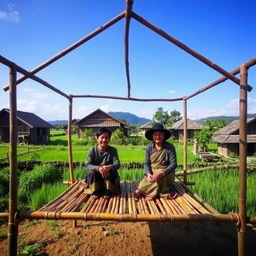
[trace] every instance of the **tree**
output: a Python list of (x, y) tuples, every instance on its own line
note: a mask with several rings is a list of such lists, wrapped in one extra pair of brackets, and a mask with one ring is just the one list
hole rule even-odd
[(170, 112), (170, 116), (172, 123), (170, 124), (172, 124), (180, 120), (181, 120), (182, 116), (181, 118), (181, 113), (179, 111), (175, 110), (174, 110)]
[(95, 132), (91, 129), (85, 129), (82, 134), (82, 138), (88, 143), (89, 142), (94, 142), (95, 138)]
[(153, 123), (157, 123), (156, 122), (163, 124), (166, 127), (168, 127), (172, 125), (175, 122), (181, 119), (181, 115), (179, 111), (174, 110), (170, 112), (170, 114), (169, 115), (168, 111), (164, 111), (162, 107), (159, 107), (153, 116)]
[(220, 128), (224, 127), (227, 123), (226, 121), (222, 119), (217, 119), (219, 120), (209, 120), (205, 121), (203, 125), (203, 129), (199, 132), (196, 132), (195, 137), (201, 150), (203, 151), (207, 151), (208, 150), (208, 146), (207, 145), (215, 132)]

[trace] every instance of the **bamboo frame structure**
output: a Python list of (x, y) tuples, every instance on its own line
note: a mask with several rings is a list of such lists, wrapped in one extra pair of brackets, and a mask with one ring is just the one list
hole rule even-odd
[[(247, 73), (248, 69), (256, 64), (256, 57), (246, 63), (230, 72), (224, 69), (190, 48), (167, 33), (147, 21), (132, 11), (133, 0), (126, 0), (126, 10), (105, 24), (64, 50), (30, 71), (24, 69), (4, 57), (0, 55), (0, 62), (10, 68), (10, 83), (4, 87), (5, 91), (9, 90), (10, 100), (10, 147), (9, 151), (10, 159), (9, 213), (0, 213), (0, 218), (8, 218), (8, 256), (17, 255), (17, 238), (19, 221), (25, 218), (34, 219), (60, 219), (83, 220), (106, 220), (129, 221), (218, 221), (220, 220), (238, 225), (238, 256), (244, 256), (246, 248), (245, 243), (245, 229), (247, 223), (256, 223), (256, 217), (246, 217), (246, 153), (247, 145), (246, 141), (247, 135), (246, 125), (247, 113), (247, 91), (251, 91), (252, 87), (247, 82)], [(120, 198), (112, 198), (109, 202), (102, 200), (96, 202), (89, 196), (84, 194), (74, 199), (74, 194), (69, 194), (68, 201), (75, 199), (75, 204), (71, 210), (60, 202), (56, 200), (45, 206), (46, 207), (57, 202), (56, 208), (31, 212), (17, 212), (17, 123), (16, 119), (17, 105), (16, 86), (28, 78), (32, 79), (68, 99), (69, 103), (68, 132), (68, 140), (70, 179), (70, 187), (62, 196), (66, 196), (68, 191), (73, 189), (80, 181), (75, 181), (73, 171), (73, 165), (71, 131), (72, 118), (73, 98), (98, 98), (146, 102), (159, 101), (164, 102), (183, 101), (184, 133), (184, 182), (186, 183), (187, 162), (186, 158), (187, 152), (187, 100), (194, 97), (199, 94), (229, 79), (239, 85), (240, 93), (240, 140), (239, 147), (240, 155), (239, 178), (240, 182), (239, 187), (239, 210), (238, 214), (220, 214), (213, 209), (197, 195), (190, 191), (186, 187), (186, 193), (180, 198), (171, 202), (161, 199), (157, 199), (156, 204), (153, 202), (146, 202), (143, 198), (136, 203), (131, 196), (131, 192), (135, 189), (135, 184), (130, 184), (123, 189)], [(190, 95), (172, 99), (166, 98), (158, 99), (144, 99), (131, 97), (131, 85), (129, 67), (129, 34), (130, 22), (132, 18), (139, 22), (208, 66), (223, 75), (222, 77), (203, 88)], [(125, 17), (125, 67), (127, 83), (127, 97), (100, 95), (68, 95), (35, 75), (37, 73), (105, 30)], [(85, 199), (87, 203), (81, 211), (76, 211), (78, 202), (82, 203)], [(182, 192), (184, 188), (180, 184), (176, 183), (175, 188)], [(191, 199), (198, 207), (194, 209), (188, 208), (192, 203)], [(16, 71), (24, 75), (17, 80)], [(60, 211), (55, 210), (62, 205), (63, 207)], [(202, 210), (199, 215), (196, 211), (200, 209)], [(241, 78), (234, 77), (240, 73)], [(187, 191), (190, 195), (186, 195)]]

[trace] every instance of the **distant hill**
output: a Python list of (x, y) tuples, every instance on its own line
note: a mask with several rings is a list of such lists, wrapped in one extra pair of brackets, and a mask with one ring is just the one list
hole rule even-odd
[[(117, 119), (121, 120), (125, 120), (128, 124), (133, 125), (142, 125), (146, 123), (151, 121), (151, 120), (146, 118), (140, 117), (137, 116), (128, 112), (108, 112), (108, 114)], [(66, 120), (56, 120), (52, 121), (46, 121), (52, 125), (61, 125), (63, 124), (65, 125), (69, 122)]]
[(108, 112), (108, 114), (117, 119), (121, 120), (125, 120), (128, 124), (133, 125), (142, 125), (151, 121), (151, 120), (146, 118), (140, 117), (137, 116), (128, 112)]
[[(231, 122), (235, 120), (239, 119), (239, 116), (217, 116), (213, 117), (209, 117), (196, 120), (200, 123), (202, 123), (208, 120), (216, 120), (223, 119), (229, 121), (227, 122)], [(256, 114), (248, 114), (247, 116), (248, 118), (252, 118), (256, 117)]]
[(61, 125), (64, 124), (65, 125), (69, 122), (66, 120), (56, 120), (52, 121), (46, 121), (52, 125)]

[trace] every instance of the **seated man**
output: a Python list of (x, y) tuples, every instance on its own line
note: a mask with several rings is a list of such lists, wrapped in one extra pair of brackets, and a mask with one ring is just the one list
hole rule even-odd
[(116, 148), (109, 146), (108, 144), (111, 138), (111, 131), (105, 128), (99, 128), (96, 132), (96, 140), (98, 144), (91, 148), (88, 152), (86, 165), (85, 165), (88, 172), (85, 180), (86, 182), (86, 186), (85, 193), (92, 194), (94, 198), (98, 198), (103, 195), (105, 198), (109, 198), (112, 194), (119, 193), (120, 179), (117, 171), (120, 167), (120, 163), (117, 152)]

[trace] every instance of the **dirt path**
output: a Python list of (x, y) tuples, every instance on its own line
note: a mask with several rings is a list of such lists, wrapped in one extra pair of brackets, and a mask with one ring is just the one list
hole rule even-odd
[[(35, 221), (29, 222), (27, 221), (19, 226), (19, 247), (25, 244), (42, 243), (42, 247), (43, 255), (53, 255), (64, 256), (68, 255), (91, 256), (165, 256), (169, 255), (182, 256), (199, 255), (210, 256), (232, 256), (237, 255), (236, 228), (230, 224), (214, 223), (149, 223), (145, 222), (129, 223), (107, 222), (78, 222), (79, 226), (73, 229), (73, 221)], [(256, 228), (250, 227), (247, 232), (246, 255), (249, 256), (256, 255)], [(7, 240), (3, 238), (0, 242), (0, 255), (7, 255)], [(6, 227), (2, 225), (0, 230), (2, 234)]]

